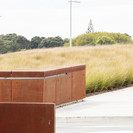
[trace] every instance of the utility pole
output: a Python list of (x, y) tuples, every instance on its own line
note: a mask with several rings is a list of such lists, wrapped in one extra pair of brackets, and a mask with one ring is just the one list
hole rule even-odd
[(72, 4), (75, 3), (80, 3), (80, 1), (73, 1), (71, 0), (69, 1), (70, 5), (70, 47), (72, 47)]

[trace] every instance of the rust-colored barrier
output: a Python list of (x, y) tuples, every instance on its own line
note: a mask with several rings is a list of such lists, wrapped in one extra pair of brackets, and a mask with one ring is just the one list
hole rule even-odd
[(78, 65), (74, 66), (70, 66), (61, 68), (51, 69), (52, 70), (39, 71), (0, 71), (0, 102), (45, 102), (56, 103), (57, 105), (78, 100), (85, 98), (85, 65)]
[[(12, 102), (43, 102), (43, 79), (37, 79), (35, 78), (40, 78), (44, 77), (43, 72), (37, 71), (12, 71)], [(34, 78), (36, 79), (33, 79)]]
[(30, 103), (0, 103), (0, 133), (55, 133), (55, 114), (54, 110), (55, 110), (54, 104), (50, 104)]
[(72, 92), (72, 101), (78, 100), (79, 99), (83, 99), (85, 96), (85, 90), (82, 88), (85, 88), (85, 71), (84, 66), (75, 66), (73, 67), (72, 68), (72, 90), (71, 88)]
[(57, 104), (68, 103), (66, 102), (71, 102), (71, 73), (67, 73), (67, 75), (66, 76), (62, 76), (57, 78), (57, 102), (56, 100)]
[[(12, 95), (11, 92), (12, 94), (11, 90), (12, 91), (11, 87), (12, 89), (11, 83), (11, 79), (6, 79), (6, 78), (12, 77), (11, 76), (11, 71), (3, 71), (1, 72), (0, 73), (0, 102), (11, 102), (12, 101), (11, 97), (12, 99)], [(4, 77), (5, 79), (3, 80), (2, 78)]]

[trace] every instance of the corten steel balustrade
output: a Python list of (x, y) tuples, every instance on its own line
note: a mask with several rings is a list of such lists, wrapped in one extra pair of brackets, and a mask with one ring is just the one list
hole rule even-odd
[(55, 109), (54, 104), (36, 103), (0, 103), (0, 133), (55, 133)]
[(85, 90), (85, 65), (77, 65), (75, 66), (70, 66), (61, 68), (57, 68), (49, 70), (31, 71), (0, 71), (0, 102), (45, 102), (56, 103), (57, 105), (66, 103), (78, 100), (85, 98), (86, 95)]

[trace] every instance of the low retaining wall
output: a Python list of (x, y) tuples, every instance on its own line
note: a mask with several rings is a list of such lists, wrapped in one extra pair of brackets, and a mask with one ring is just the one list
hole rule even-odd
[(61, 68), (52, 69), (50, 70), (30, 71), (0, 71), (0, 102), (43, 102), (56, 103), (57, 105), (78, 100), (85, 98), (86, 94), (85, 89), (85, 65), (78, 65), (74, 66), (70, 66)]
[(55, 133), (55, 109), (54, 104), (49, 104), (31, 103), (0, 103), (0, 133)]

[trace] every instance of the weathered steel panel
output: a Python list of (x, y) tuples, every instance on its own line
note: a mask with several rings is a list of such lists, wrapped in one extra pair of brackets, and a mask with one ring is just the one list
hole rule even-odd
[(57, 74), (57, 73), (56, 69), (48, 69), (50, 70), (45, 70), (44, 73), (44, 77), (52, 76)]
[(76, 65), (72, 66), (72, 72), (77, 71), (85, 70), (85, 65)]
[(15, 102), (43, 102), (43, 79), (13, 79), (12, 82), (12, 101)]
[(72, 72), (72, 101), (79, 100), (85, 98), (85, 92), (86, 94), (85, 89), (85, 70), (81, 70), (83, 71), (78, 71)]
[(59, 68), (57, 70), (57, 74), (61, 74), (68, 73), (72, 71), (72, 67), (70, 66), (71, 67), (67, 66), (69, 67), (65, 67)]
[(0, 77), (11, 77), (11, 71), (0, 71)]
[(0, 102), (11, 102), (11, 80), (9, 79), (5, 79), (11, 77), (11, 71), (0, 71), (0, 78), (4, 78), (2, 79), (0, 79)]
[(12, 77), (44, 77), (44, 72), (42, 71), (34, 71), (26, 70), (28, 71), (23, 70), (25, 71), (12, 71)]
[(56, 123), (54, 121), (55, 117), (54, 108), (54, 104), (39, 104), (31, 103), (33, 104), (27, 103), (29, 104), (17, 103), (0, 103), (0, 133), (54, 133), (55, 128), (54, 124)]
[(67, 73), (67, 75), (63, 76), (59, 76), (57, 79), (57, 96), (56, 94), (57, 98), (56, 96), (57, 101), (56, 101), (58, 105), (61, 104), (69, 102), (71, 102), (71, 73)]
[(12, 102), (10, 101), (17, 102), (50, 102), (58, 104), (61, 104), (81, 99), (85, 97), (85, 65), (74, 65), (76, 66), (71, 66), (65, 67), (42, 71), (14, 71), (0, 71), (0, 102)]
[(7, 79), (0, 79), (0, 102), (11, 102), (11, 98), (12, 100), (11, 95), (11, 80)]
[(43, 92), (43, 101), (46, 102), (52, 103), (56, 103), (56, 77), (52, 78), (44, 79)]

